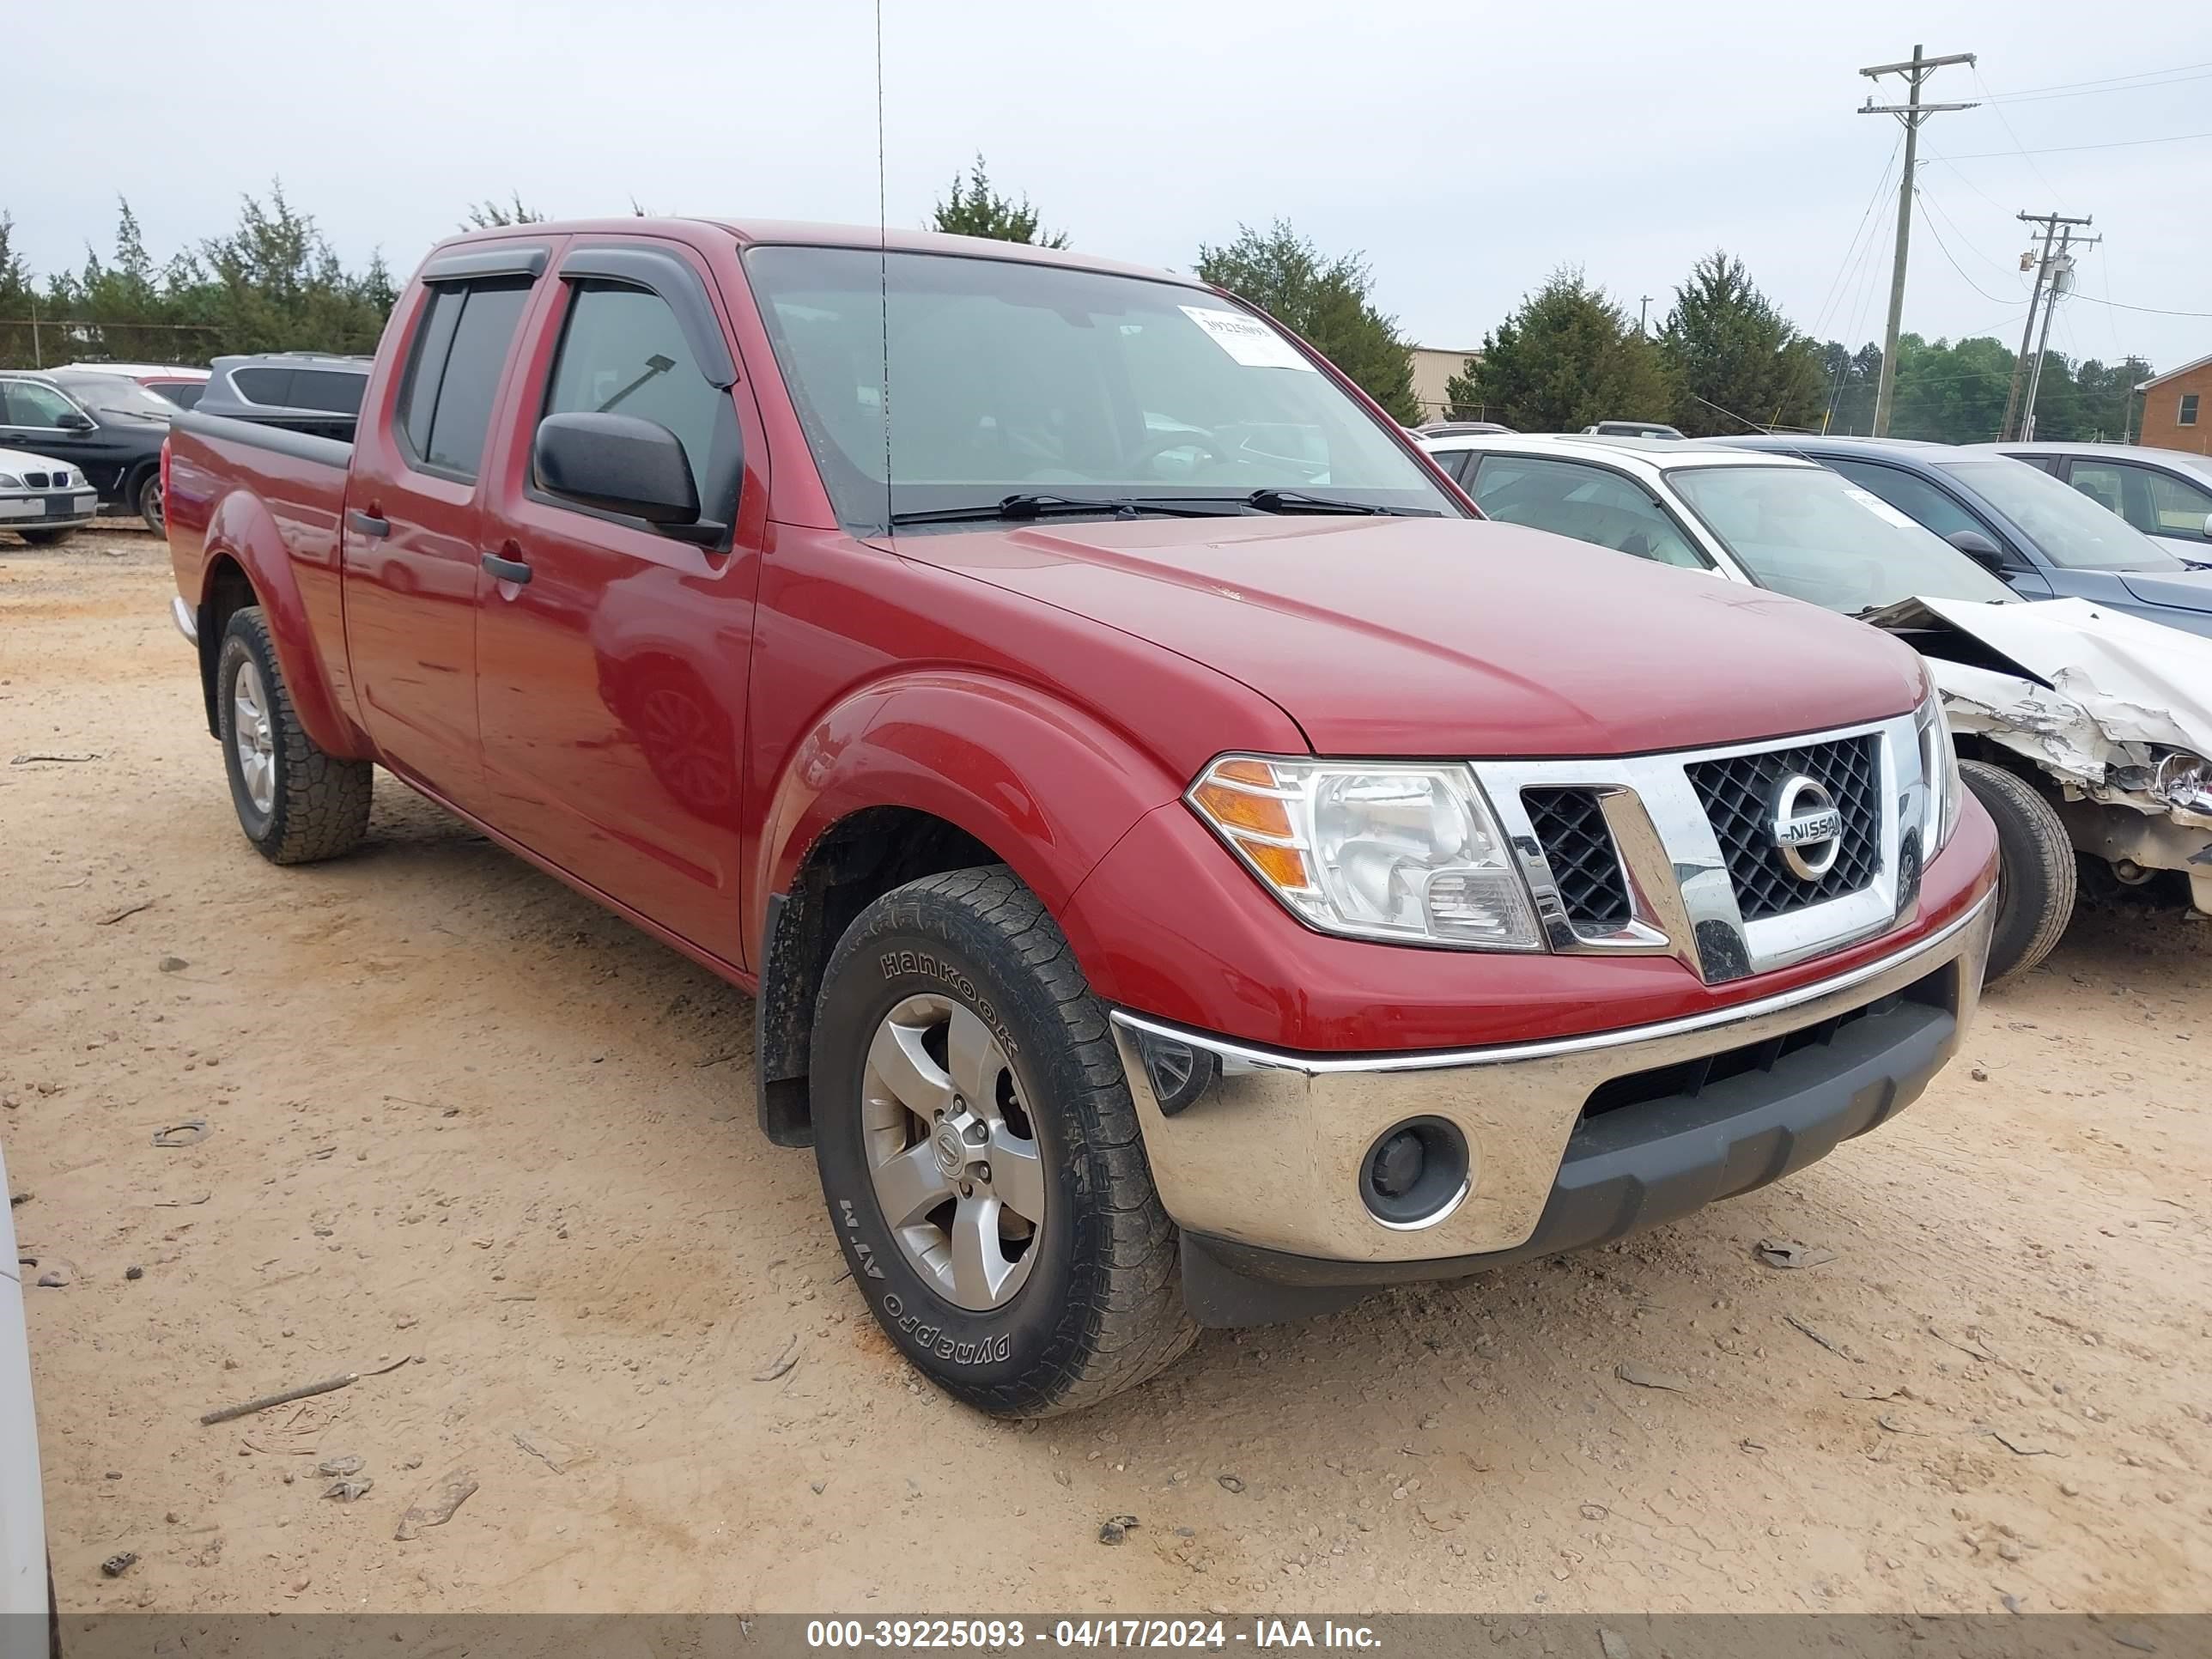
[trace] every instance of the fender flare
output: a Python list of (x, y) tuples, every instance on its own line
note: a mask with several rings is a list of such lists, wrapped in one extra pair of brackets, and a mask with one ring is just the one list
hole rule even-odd
[(1178, 797), (1184, 784), (1126, 734), (1035, 685), (970, 672), (920, 669), (869, 684), (848, 694), (816, 720), (786, 758), (763, 823), (757, 880), (750, 891), (748, 938), (757, 938), (769, 896), (786, 891), (812, 848), (835, 825), (860, 811), (888, 806), (922, 811), (951, 824), (995, 852), (1059, 918), (1083, 878), (1142, 815)]
[[(293, 554), (266, 505), (248, 489), (234, 489), (226, 493), (211, 513), (204, 538), (201, 586), (197, 604), (210, 715), (214, 714), (214, 669), (222, 645), (209, 611), (216, 574), (226, 560), (241, 570), (266, 618), (293, 710), (308, 737), (325, 752), (343, 758), (374, 758), (369, 741), (338, 708), (292, 566)], [(331, 559), (337, 560), (336, 527), (328, 532)]]

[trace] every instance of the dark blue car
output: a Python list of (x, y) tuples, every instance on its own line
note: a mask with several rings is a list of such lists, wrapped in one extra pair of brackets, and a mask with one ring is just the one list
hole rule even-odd
[(1836, 471), (1985, 563), (2025, 599), (2077, 597), (2212, 638), (2212, 570), (2193, 566), (2058, 479), (2027, 464), (1985, 451), (1904, 441), (1770, 434), (1723, 441), (1737, 447), (1801, 453)]

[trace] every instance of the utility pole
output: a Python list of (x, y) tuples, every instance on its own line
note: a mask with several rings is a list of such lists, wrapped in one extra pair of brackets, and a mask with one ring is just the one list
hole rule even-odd
[(1858, 112), (1893, 115), (1901, 120), (1905, 130), (1904, 166), (1900, 179), (1893, 275), (1872, 435), (1886, 436), (1890, 418), (1907, 261), (1918, 130), (1930, 114), (1978, 107), (1975, 102), (1923, 103), (1922, 87), (1936, 68), (1977, 62), (1972, 52), (1928, 58), (1916, 43), (1911, 60), (1863, 68), (1858, 72), (1872, 80), (1893, 74), (1902, 76), (1909, 88), (1905, 105), (1875, 106), (1871, 95)]
[(1654, 296), (1647, 295), (1639, 296), (1639, 337), (1647, 334), (1646, 323), (1649, 304)]
[(2011, 377), (2007, 404), (1997, 439), (2002, 442), (2014, 438), (2014, 418), (2019, 404), (2032, 343), (2035, 337), (2037, 314), (2043, 296), (2045, 280), (2052, 270), (2052, 243), (2060, 226), (2086, 226), (2094, 222), (2090, 217), (2071, 218), (2054, 213), (2039, 216), (2022, 211), (2015, 216), (2025, 223), (2043, 225), (2045, 231), (2041, 257), (2024, 256), (2022, 260), (2035, 258), (2035, 279), (2020, 349)]
[[(2071, 288), (2072, 264), (2069, 250), (2075, 238), (2070, 224), (2061, 232), (2059, 247), (2053, 256), (2034, 366), (2028, 379), (2020, 435), (2022, 441), (2033, 441), (2035, 428), (2035, 402), (2047, 350), (2048, 338), (2058, 298)], [(2101, 238), (2082, 238), (2083, 246), (2093, 245)]]

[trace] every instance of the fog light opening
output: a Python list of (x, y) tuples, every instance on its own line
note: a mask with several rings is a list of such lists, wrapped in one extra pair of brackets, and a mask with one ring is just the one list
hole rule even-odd
[(1359, 1171), (1359, 1189), (1363, 1204), (1381, 1224), (1400, 1231), (1435, 1225), (1454, 1212), (1470, 1190), (1468, 1148), (1464, 1136), (1455, 1125), (1439, 1117), (1425, 1116), (1406, 1121), (1384, 1132), (1369, 1148)]

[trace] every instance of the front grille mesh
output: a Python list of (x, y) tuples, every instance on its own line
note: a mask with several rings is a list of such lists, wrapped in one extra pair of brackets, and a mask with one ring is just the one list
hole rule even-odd
[(1567, 917), (1579, 929), (1604, 932), (1620, 929), (1632, 919), (1630, 895), (1616, 850), (1595, 792), (1580, 788), (1530, 788), (1522, 797), (1539, 844), (1551, 867)]
[[(1690, 763), (1685, 769), (1721, 846), (1745, 922), (1779, 915), (1860, 891), (1873, 881), (1880, 865), (1880, 737), (1871, 735)], [(1833, 867), (1818, 880), (1805, 880), (1786, 868), (1773, 839), (1772, 819), (1781, 782), (1799, 773), (1824, 786), (1841, 812), (1844, 826), (1840, 852)]]
[(27, 471), (22, 475), (27, 488), (33, 489), (43, 489), (52, 487), (49, 475), (43, 471)]

